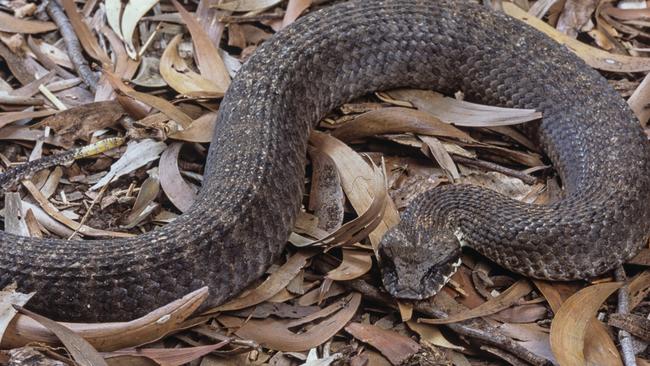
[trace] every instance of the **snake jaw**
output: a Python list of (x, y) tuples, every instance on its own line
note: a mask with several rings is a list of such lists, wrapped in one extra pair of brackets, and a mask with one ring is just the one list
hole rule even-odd
[[(451, 233), (447, 233), (443, 231), (423, 233), (419, 231), (405, 230), (399, 226), (388, 231), (382, 239), (379, 249), (379, 257), (381, 262), (382, 280), (387, 291), (397, 298), (416, 300), (421, 300), (432, 296), (439, 292), (457, 271), (461, 263), (460, 255), (461, 247), (456, 237)], [(404, 232), (417, 232), (417, 235), (408, 235)]]

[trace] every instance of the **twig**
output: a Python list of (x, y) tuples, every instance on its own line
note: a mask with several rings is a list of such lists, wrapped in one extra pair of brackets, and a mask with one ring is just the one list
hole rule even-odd
[(0, 104), (10, 105), (15, 106), (40, 106), (44, 105), (44, 100), (39, 98), (35, 98), (20, 96), (0, 95)]
[(71, 240), (79, 231), (82, 228), (96, 203), (102, 198), (106, 190), (109, 185), (110, 181), (105, 185), (103, 186), (97, 195), (92, 201), (90, 205), (81, 220), (79, 224), (72, 234), (68, 237), (68, 240)]
[(64, 40), (70, 58), (77, 72), (85, 84), (89, 87), (92, 92), (95, 92), (98, 81), (97, 75), (92, 72), (88, 62), (83, 55), (83, 52), (77, 36), (69, 20), (61, 8), (56, 2), (55, 0), (49, 0), (46, 9), (50, 17), (56, 24)]
[(608, 325), (621, 329), (626, 331), (635, 337), (639, 338), (642, 342), (650, 343), (650, 319), (645, 317), (633, 314), (621, 314), (615, 313), (610, 315), (608, 321)]
[(463, 164), (470, 165), (501, 173), (509, 176), (517, 178), (521, 180), (525, 183), (531, 185), (537, 183), (538, 179), (528, 174), (512, 169), (490, 162), (479, 160), (472, 159), (468, 158), (458, 155), (452, 155), (452, 158), (455, 162)]
[[(477, 327), (469, 321), (459, 323), (449, 324), (445, 325), (456, 333), (476, 340), (481, 343), (497, 348), (517, 357), (518, 358), (536, 366), (544, 366), (551, 365), (551, 362), (534, 354), (504, 335), (494, 328), (486, 325), (484, 329)], [(392, 307), (396, 308), (395, 303), (391, 297), (379, 291), (373, 286), (362, 280), (344, 281), (345, 285), (363, 294), (365, 298), (380, 302)], [(444, 318), (449, 316), (443, 311), (432, 308), (430, 303), (426, 301), (419, 301), (414, 303), (414, 309), (419, 312), (428, 316), (439, 318)]]
[[(637, 366), (631, 333), (621, 329), (618, 333), (618, 337), (622, 353), (623, 362), (625, 366)], [(630, 310), (629, 307), (629, 301), (628, 286), (625, 285), (619, 289), (618, 295), (617, 314), (628, 314)], [(628, 279), (622, 266), (619, 266), (615, 272), (615, 277), (617, 281), (624, 282)]]

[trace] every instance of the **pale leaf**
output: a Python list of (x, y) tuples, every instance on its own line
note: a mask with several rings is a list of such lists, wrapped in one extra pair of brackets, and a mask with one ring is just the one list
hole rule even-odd
[(133, 35), (139, 21), (159, 0), (131, 0), (126, 5), (122, 16), (121, 27), (120, 26), (122, 37), (126, 45), (126, 49), (129, 56), (133, 59), (137, 59), (137, 51), (133, 43)]
[[(140, 318), (127, 322), (103, 323), (59, 323), (63, 326), (72, 330), (88, 341), (92, 346), (101, 351), (112, 351), (129, 347), (133, 347), (152, 342), (159, 339), (168, 334), (186, 326), (186, 319), (204, 302), (208, 295), (208, 287), (203, 287), (183, 297), (155, 310)], [(14, 348), (35, 342), (45, 343), (51, 345), (58, 345), (58, 339), (50, 330), (27, 316), (18, 315), (15, 321), (11, 323), (7, 333), (2, 339), (2, 347)]]
[(220, 89), (217, 85), (190, 69), (178, 53), (177, 47), (183, 35), (176, 35), (169, 43), (160, 60), (159, 70), (161, 75), (166, 82), (179, 93), (189, 95), (202, 95), (210, 97), (216, 97), (223, 96), (225, 89)]
[(197, 193), (193, 187), (185, 181), (180, 172), (178, 161), (179, 154), (183, 144), (176, 142), (168, 146), (161, 156), (159, 167), (160, 184), (163, 190), (172, 203), (182, 212), (186, 211), (190, 208), (196, 197)]
[(557, 42), (566, 46), (589, 65), (594, 68), (606, 71), (619, 72), (641, 72), (650, 70), (650, 59), (643, 57), (635, 57), (610, 53), (590, 46), (566, 35), (558, 31), (543, 21), (532, 16), (522, 10), (514, 4), (505, 1), (502, 6), (507, 14), (541, 31), (549, 36)]
[(132, 141), (127, 145), (127, 149), (122, 157), (112, 165), (108, 174), (103, 177), (94, 185), (89, 190), (97, 190), (110, 182), (111, 180), (116, 179), (137, 169), (158, 158), (162, 152), (166, 149), (167, 145), (163, 142), (155, 141), (150, 139), (146, 139), (141, 141)]

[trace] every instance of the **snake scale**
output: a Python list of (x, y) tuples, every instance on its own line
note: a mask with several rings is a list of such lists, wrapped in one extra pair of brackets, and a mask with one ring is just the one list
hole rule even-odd
[[(601, 274), (635, 254), (647, 239), (650, 220), (648, 143), (628, 106), (600, 75), (554, 41), (521, 23), (466, 0), (357, 0), (334, 5), (303, 17), (264, 43), (239, 71), (222, 102), (200, 194), (191, 209), (170, 224), (134, 238), (91, 241), (69, 241), (0, 235), (0, 285), (16, 282), (20, 291), (36, 291), (28, 306), (61, 321), (108, 321), (133, 319), (205, 285), (211, 292), (205, 306), (215, 306), (233, 297), (259, 278), (282, 251), (300, 207), (309, 130), (334, 107), (370, 92), (400, 87), (431, 89), (450, 94), (461, 90), (469, 100), (498, 106), (532, 108), (542, 111), (544, 119), (532, 132), (560, 174), (565, 194), (560, 201), (550, 205), (524, 204), (478, 187), (449, 186), (426, 193), (405, 211), (401, 225), (388, 232), (380, 247), (384, 284), (396, 296), (415, 298), (434, 293), (454, 268), (461, 245), (469, 245), (508, 269), (535, 277), (554, 279), (584, 278)], [(31, 165), (4, 173), (0, 181), (6, 188), (35, 168)]]

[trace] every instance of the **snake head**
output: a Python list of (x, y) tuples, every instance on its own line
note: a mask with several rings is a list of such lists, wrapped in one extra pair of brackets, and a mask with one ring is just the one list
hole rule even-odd
[(387, 291), (397, 298), (420, 300), (433, 296), (445, 285), (460, 266), (461, 244), (455, 235), (447, 230), (422, 232), (414, 230), (408, 230), (408, 234), (398, 226), (386, 232), (380, 243), (379, 252), (383, 284)]

